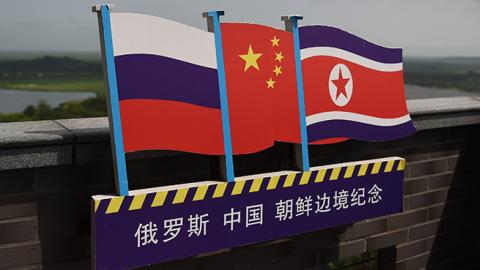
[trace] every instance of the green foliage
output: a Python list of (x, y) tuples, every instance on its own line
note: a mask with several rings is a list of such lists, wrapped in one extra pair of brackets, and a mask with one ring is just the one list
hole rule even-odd
[(0, 122), (8, 122), (27, 121), (42, 120), (61, 119), (76, 118), (93, 117), (106, 116), (107, 112), (105, 96), (101, 94), (97, 94), (96, 97), (88, 98), (81, 101), (71, 101), (63, 103), (58, 106), (53, 108), (44, 101), (40, 101), (36, 106), (29, 105), (22, 113), (4, 114), (0, 114)]
[(346, 258), (331, 262), (327, 265), (327, 269), (336, 270), (377, 270), (377, 253), (373, 251), (367, 252), (360, 255)]
[(36, 51), (14, 50), (0, 50), (0, 61), (9, 60), (29, 60), (42, 57), (46, 55), (50, 56), (61, 57), (65, 57), (65, 56), (79, 60), (93, 62), (101, 62), (101, 56), (99, 51), (95, 52), (79, 51)]
[(478, 74), (480, 73), (480, 58), (476, 57), (453, 57), (449, 58), (407, 58), (404, 63), (405, 72), (409, 73), (420, 74), (465, 74), (471, 71)]
[(35, 120), (35, 119), (22, 113), (0, 114), (0, 123), (5, 122), (13, 122), (30, 121)]
[(4, 77), (38, 77), (40, 73), (43, 76), (48, 76), (53, 77), (71, 73), (72, 74), (95, 75), (101, 75), (102, 71), (102, 66), (100, 62), (91, 62), (78, 60), (70, 57), (42, 56), (44, 57), (26, 60), (8, 60), (0, 61), (0, 73)]
[(405, 72), (404, 76), (406, 84), (420, 85), (420, 86), (444, 88), (454, 88), (471, 92), (480, 92), (480, 58), (453, 58), (431, 59), (425, 59), (408, 59), (405, 62)]
[(18, 60), (6, 60), (0, 61), (0, 88), (5, 89), (19, 90), (42, 91), (79, 92), (104, 92), (105, 88), (103, 80), (102, 67), (101, 63), (97, 61), (87, 61), (79, 60), (69, 57), (65, 57), (43, 56), (44, 57), (26, 60), (22, 59)]
[(36, 78), (0, 78), (0, 89), (19, 90), (57, 92), (88, 92), (105, 93), (105, 85), (103, 77), (89, 77), (73, 76), (67, 75), (70, 77), (60, 77), (52, 78), (48, 77)]
[(472, 71), (470, 71), (463, 74), (459, 74), (449, 73), (445, 74), (441, 73), (437, 74), (413, 73), (405, 73), (405, 83), (423, 86), (431, 86), (441, 88), (454, 88), (471, 92), (480, 92), (480, 73), (476, 73)]
[(105, 85), (103, 79), (102, 66), (99, 61), (90, 61), (78, 60), (70, 57), (48, 56), (44, 56), (33, 59), (5, 59), (0, 61), (0, 88), (11, 90), (47, 91), (70, 92), (93, 92), (97, 93), (96, 97), (86, 99), (82, 101), (72, 101), (63, 103), (58, 106), (53, 108), (45, 102), (41, 101), (35, 106), (28, 106), (22, 113), (0, 114), (0, 122), (26, 121), (37, 120), (57, 119), (91, 117), (106, 116)]

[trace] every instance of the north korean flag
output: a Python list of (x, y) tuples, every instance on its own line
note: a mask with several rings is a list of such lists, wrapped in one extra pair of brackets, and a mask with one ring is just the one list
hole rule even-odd
[(307, 26), (298, 28), (300, 41), (307, 124), (308, 138), (310, 144), (317, 144), (338, 142), (350, 138), (368, 141), (385, 141), (401, 138), (416, 132), (408, 112), (404, 92), (402, 57), (402, 49), (392, 49), (379, 46), (339, 29), (325, 26)]
[(275, 141), (299, 141), (300, 135), (294, 58), (293, 37), (290, 32), (256, 24), (238, 23), (222, 23), (221, 27), (227, 90), (231, 126), (232, 148), (234, 154), (246, 154), (260, 151), (273, 145)]

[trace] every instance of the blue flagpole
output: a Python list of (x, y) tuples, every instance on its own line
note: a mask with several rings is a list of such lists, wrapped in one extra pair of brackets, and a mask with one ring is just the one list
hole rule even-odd
[(227, 182), (234, 182), (234, 172), (232, 148), (229, 117), (228, 98), (227, 94), (225, 73), (223, 52), (222, 37), (220, 23), (220, 16), (224, 15), (224, 11), (210, 11), (203, 14), (204, 17), (208, 17), (209, 23), (209, 31), (213, 31), (215, 40), (216, 54), (218, 79), (220, 95), (221, 111), (223, 132), (226, 172)]
[(113, 5), (100, 5), (92, 7), (92, 11), (98, 13), (102, 55), (102, 59), (104, 67), (104, 72), (108, 83), (107, 86), (107, 99), (110, 127), (110, 138), (114, 143), (114, 147), (112, 147), (112, 156), (114, 160), (114, 170), (116, 181), (117, 194), (123, 196), (127, 196), (129, 191), (126, 167), (125, 154), (123, 140), (118, 93), (113, 49), (110, 16), (110, 11), (113, 7)]
[(292, 32), (294, 44), (295, 64), (297, 87), (298, 105), (299, 111), (301, 138), (302, 167), (303, 171), (309, 171), (310, 169), (308, 147), (308, 139), (306, 122), (306, 118), (304, 96), (303, 81), (301, 61), (300, 50), (299, 34), (298, 29), (298, 20), (304, 19), (302, 18), (304, 17), (296, 15), (291, 16), (282, 16), (282, 20), (286, 21), (286, 30)]

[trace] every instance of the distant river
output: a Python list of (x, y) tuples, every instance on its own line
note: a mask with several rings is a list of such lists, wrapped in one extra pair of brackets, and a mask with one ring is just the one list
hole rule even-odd
[(0, 89), (0, 113), (7, 113), (22, 112), (27, 106), (32, 105), (36, 105), (40, 100), (44, 100), (48, 104), (54, 107), (66, 101), (75, 100), (80, 100), (95, 96), (95, 93), (83, 92), (52, 92), (32, 91), (8, 90)]

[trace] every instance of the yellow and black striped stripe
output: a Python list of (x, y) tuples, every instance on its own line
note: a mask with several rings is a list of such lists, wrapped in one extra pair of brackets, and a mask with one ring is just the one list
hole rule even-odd
[(231, 183), (221, 182), (214, 184), (185, 188), (181, 188), (177, 190), (163, 191), (152, 193), (129, 196), (121, 196), (106, 198), (94, 199), (95, 212), (101, 208), (101, 213), (110, 214), (119, 212), (122, 209), (133, 211), (141, 209), (145, 207), (160, 207), (167, 204), (176, 205), (186, 202), (192, 202), (201, 201), (207, 199), (214, 199), (226, 196), (236, 196), (244, 194), (292, 187), (297, 186), (311, 185), (328, 181), (348, 180), (354, 177), (361, 177), (367, 175), (373, 175), (382, 173), (390, 173), (396, 171), (403, 171), (405, 168), (405, 160), (402, 158), (389, 158), (391, 159), (373, 160), (367, 163), (363, 162), (351, 163), (347, 165), (340, 165), (337, 167), (326, 166), (317, 168), (307, 172), (296, 172), (283, 175), (235, 181)]

